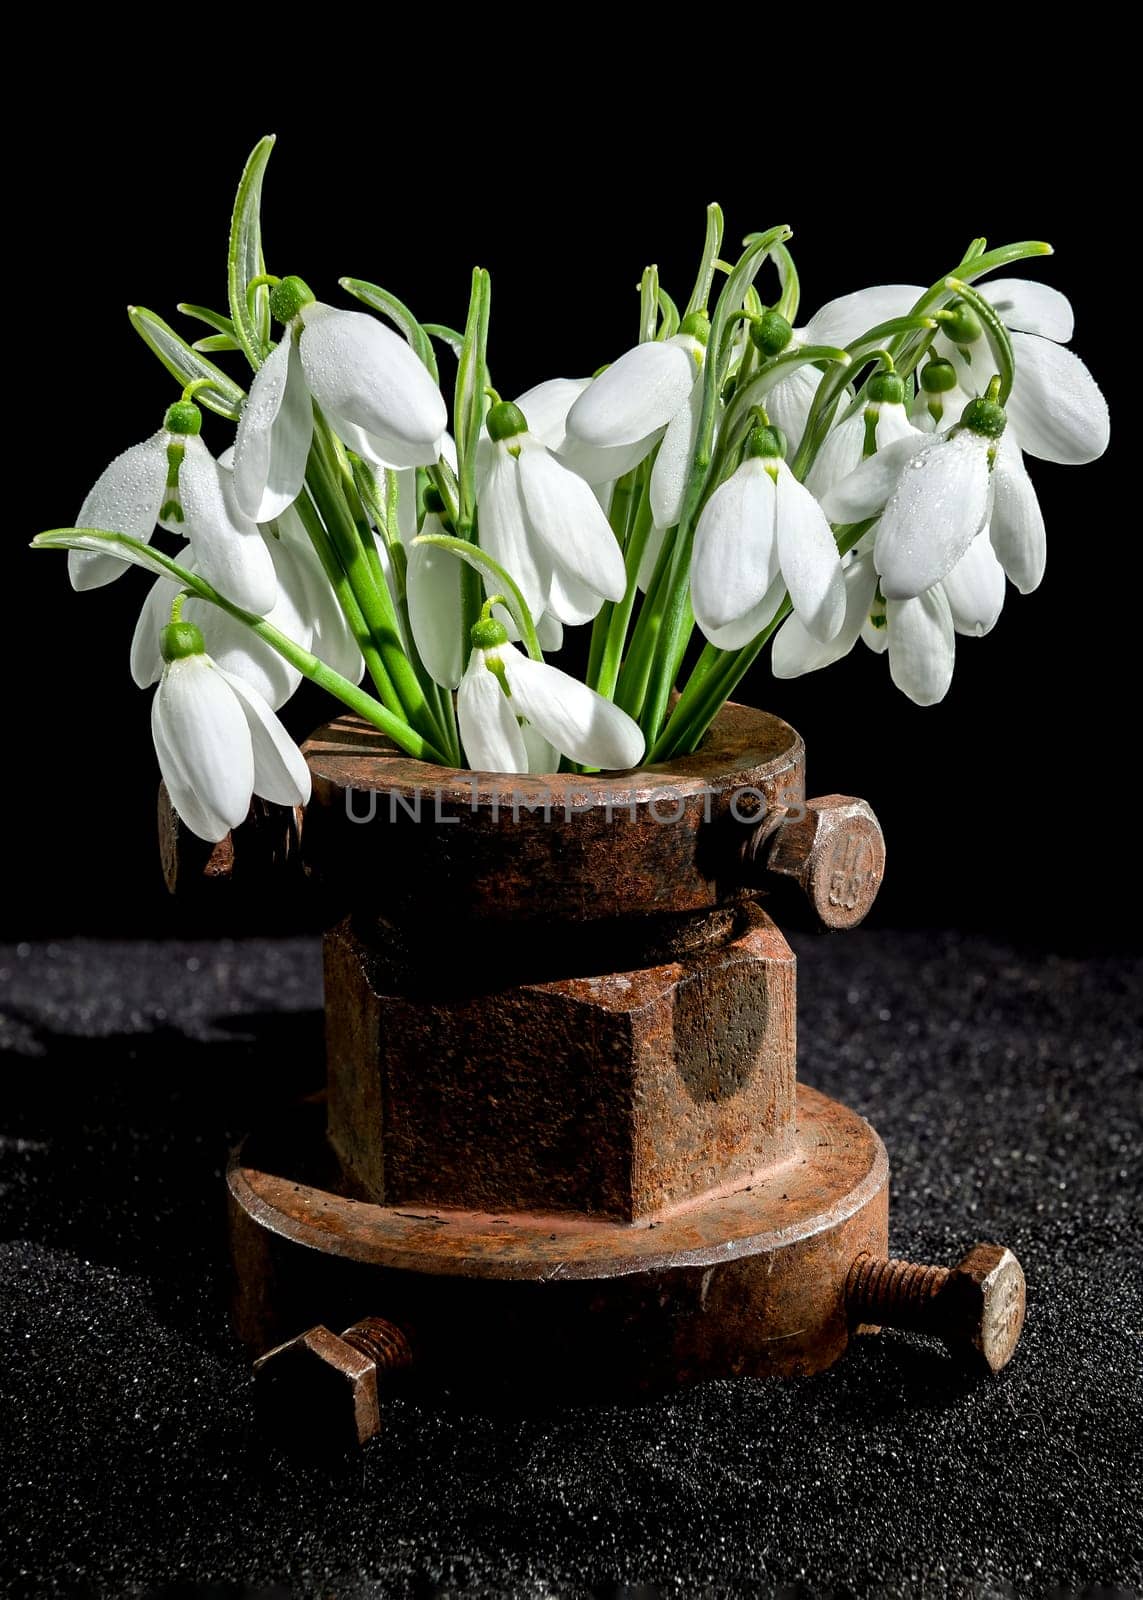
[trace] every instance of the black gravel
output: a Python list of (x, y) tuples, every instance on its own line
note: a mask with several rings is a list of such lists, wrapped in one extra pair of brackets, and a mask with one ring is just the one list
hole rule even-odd
[(227, 1143), (268, 1095), (291, 1095), (320, 1077), (320, 961), (313, 941), (138, 945), (79, 942), (0, 950), (5, 1091), (0, 1290), (5, 1484), (0, 1490), (0, 1581), (10, 1593), (404, 1596), (987, 1596), (1132, 1592), (1143, 1580), (1140, 1456), (1143, 1313), (1140, 1184), (1140, 968), (1125, 957), (1080, 961), (952, 935), (870, 933), (801, 943), (801, 1075), (871, 1115), (894, 1160), (893, 1238), (898, 1251), (950, 1261), (974, 1238), (1000, 1238), (1017, 1248), (1030, 1279), (1030, 1319), (1018, 1358), (998, 1383), (969, 1385), (940, 1353), (902, 1335), (866, 1340), (829, 1375), (803, 1383), (721, 1382), (646, 1406), (496, 1416), (394, 1403), (389, 1430), (350, 1468), (301, 1466), (264, 1446), (253, 1431), (247, 1370), (227, 1333), (221, 1172)]

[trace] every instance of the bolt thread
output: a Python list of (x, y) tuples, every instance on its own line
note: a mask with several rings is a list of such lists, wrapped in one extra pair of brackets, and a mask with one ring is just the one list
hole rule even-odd
[(374, 1361), (379, 1373), (397, 1371), (411, 1365), (412, 1354), (404, 1334), (396, 1326), (381, 1318), (364, 1318), (345, 1330), (340, 1336), (344, 1342)]
[(855, 1320), (916, 1331), (939, 1331), (940, 1313), (936, 1303), (950, 1276), (949, 1268), (913, 1263), (897, 1259), (883, 1259), (864, 1253), (854, 1261), (847, 1279), (847, 1301)]

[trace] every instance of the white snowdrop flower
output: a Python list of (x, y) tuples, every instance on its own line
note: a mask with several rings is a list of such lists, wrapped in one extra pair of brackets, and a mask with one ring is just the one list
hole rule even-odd
[(246, 818), (253, 794), (289, 807), (306, 803), (310, 793), (310, 774), (303, 757), (265, 701), (239, 677), (224, 670), (206, 654), (202, 634), (194, 624), (175, 621), (162, 630), (161, 649), (165, 665), (152, 706), (152, 732), (162, 774), (174, 808), (192, 833), (215, 843)]
[(852, 415), (839, 422), (828, 435), (805, 478), (806, 487), (821, 501), (831, 488), (859, 466), (864, 456), (901, 438), (908, 438), (916, 431), (904, 406), (904, 383), (894, 372), (876, 373), (867, 385), (865, 405)]
[(552, 771), (560, 754), (592, 767), (608, 770), (636, 767), (644, 752), (644, 736), (636, 723), (622, 710), (578, 680), (544, 662), (533, 660), (508, 641), (506, 628), (487, 614), (472, 630), (472, 651), (457, 694), (458, 725), (468, 759), (476, 770), (511, 772), (537, 770)]
[(652, 469), (650, 491), (655, 524), (666, 529), (677, 522), (693, 453), (702, 400), (703, 338), (709, 329), (705, 317), (695, 314), (685, 318), (680, 333), (665, 341), (649, 341), (631, 348), (596, 377), (573, 402), (566, 416), (566, 438), (560, 452), (564, 460), (591, 483), (600, 484), (614, 480), (635, 467), (660, 443), (659, 455)]
[[(464, 564), (450, 551), (432, 545), (413, 542), (409, 549), (406, 579), (406, 591), (411, 629), (417, 650), (426, 669), (436, 682), (451, 690), (459, 685), (465, 666), (462, 587)], [(440, 516), (441, 504), (438, 497), (431, 501), (426, 494), (426, 513), (421, 531), (422, 536), (440, 535), (446, 532)]]
[(991, 400), (973, 400), (965, 410), (960, 425), (950, 433), (929, 437), (919, 434), (903, 437), (871, 456), (823, 497), (824, 512), (835, 523), (852, 523), (880, 513), (873, 555), (886, 598), (892, 601), (914, 598), (930, 589), (950, 572), (988, 521), (993, 503), (992, 468), (1005, 422), (1004, 411)]
[(604, 600), (621, 600), (627, 583), (623, 557), (607, 518), (588, 485), (530, 433), (524, 413), (510, 402), (498, 402), (488, 413), (487, 424), (493, 455), (477, 500), (480, 545), (507, 570), (519, 586), (533, 616), (548, 612), (570, 626), (594, 618)]
[[(1006, 406), (1010, 428), (1020, 448), (1034, 457), (1065, 465), (1087, 464), (1102, 455), (1109, 444), (1110, 426), (1107, 403), (1084, 363), (1067, 346), (1075, 329), (1071, 303), (1058, 290), (1031, 280), (987, 280), (976, 286), (1009, 330), (1016, 372)], [(937, 353), (951, 360), (960, 387), (970, 395), (983, 395), (995, 369), (993, 357), (976, 312), (964, 302), (954, 302), (942, 316), (941, 328), (934, 342)]]
[(845, 617), (845, 592), (841, 562), (832, 532), (817, 500), (794, 476), (781, 454), (785, 445), (776, 429), (762, 426), (750, 436), (745, 459), (728, 480), (717, 488), (703, 508), (696, 530), (690, 579), (694, 614), (705, 636), (720, 649), (736, 649), (748, 643), (771, 619), (787, 589), (796, 612), (812, 634), (824, 641), (835, 637)]
[(300, 278), (285, 278), (271, 293), (271, 309), (285, 327), (282, 339), (255, 376), (238, 425), (234, 472), (239, 502), (249, 516), (263, 523), (276, 517), (297, 498), (302, 486), (313, 430), (311, 400), (316, 401), (337, 434), (356, 452), (395, 469), (430, 464), (438, 460), (448, 418), (444, 401), (428, 370), (403, 338), (367, 314), (336, 309), (317, 301)]
[[(257, 530), (227, 494), (222, 472), (200, 437), (202, 413), (192, 401), (181, 401), (168, 408), (161, 430), (116, 458), (104, 471), (84, 501), (76, 526), (115, 532), (149, 543), (156, 525), (187, 535), (199, 575), (236, 604), (262, 615), (274, 602), (276, 583), (271, 559)], [(69, 575), (74, 589), (86, 590), (108, 584), (126, 570), (127, 564), (115, 557), (73, 550), (69, 552)]]

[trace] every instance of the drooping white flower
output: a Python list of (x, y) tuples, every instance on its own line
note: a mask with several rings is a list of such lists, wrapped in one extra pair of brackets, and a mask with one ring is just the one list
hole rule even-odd
[(256, 374), (238, 426), (235, 447), (235, 481), (239, 502), (247, 515), (262, 523), (274, 519), (297, 498), (302, 486), (313, 430), (311, 400), (316, 401), (334, 430), (349, 447), (373, 461), (398, 469), (430, 464), (438, 460), (448, 418), (444, 401), (431, 375), (403, 338), (366, 313), (339, 310), (318, 302), (300, 279), (286, 278), (271, 293), (271, 307), (286, 327), (280, 342)]
[[(986, 280), (976, 287), (997, 313), (1010, 333), (1015, 369), (1012, 389), (1006, 403), (1010, 429), (1020, 449), (1033, 456), (1060, 464), (1087, 464), (1103, 454), (1109, 443), (1110, 425), (1107, 403), (1083, 361), (1067, 347), (1074, 330), (1074, 316), (1068, 298), (1050, 286), (1028, 280)], [(956, 302), (933, 343), (937, 352), (951, 360), (960, 386), (968, 395), (983, 395), (995, 369), (994, 358), (974, 311)]]
[(844, 581), (836, 543), (823, 511), (808, 489), (796, 479), (782, 456), (782, 441), (773, 428), (759, 428), (750, 436), (745, 459), (728, 480), (716, 489), (701, 512), (696, 530), (690, 580), (694, 614), (705, 636), (720, 649), (736, 649), (751, 641), (771, 619), (787, 589), (795, 611), (815, 638), (832, 639), (844, 620)]
[(677, 523), (694, 449), (701, 409), (704, 347), (699, 336), (705, 331), (704, 318), (685, 318), (684, 331), (665, 341), (648, 341), (630, 349), (594, 379), (572, 403), (566, 417), (562, 458), (591, 484), (607, 483), (630, 471), (659, 444), (659, 453), (651, 470), (650, 499), (655, 525), (665, 529)]
[(1004, 411), (990, 400), (976, 400), (966, 408), (960, 425), (950, 433), (930, 437), (914, 432), (877, 451), (825, 495), (822, 508), (833, 523), (853, 523), (880, 513), (873, 556), (885, 595), (891, 602), (920, 596), (949, 573), (988, 522), (993, 502), (992, 470), (1004, 424)]
[(493, 454), (478, 495), (479, 543), (517, 582), (534, 617), (548, 611), (562, 623), (574, 625), (594, 617), (605, 599), (621, 600), (627, 583), (623, 557), (607, 518), (588, 485), (530, 433), (524, 413), (510, 402), (498, 402), (486, 418)]
[(310, 773), (303, 757), (265, 701), (239, 677), (224, 670), (206, 654), (202, 634), (195, 625), (179, 621), (163, 631), (161, 645), (165, 666), (152, 706), (152, 732), (160, 766), (172, 804), (189, 829), (204, 840), (216, 842), (245, 819), (253, 794), (289, 807), (306, 803), (310, 793)]
[[(459, 685), (465, 667), (465, 641), (463, 635), (462, 562), (447, 550), (427, 544), (413, 543), (408, 550), (406, 589), (410, 623), (414, 641), (424, 666), (436, 682), (451, 690)], [(422, 535), (444, 534), (445, 530), (437, 509), (427, 510), (421, 530)]]
[[(169, 407), (161, 430), (116, 458), (104, 471), (84, 501), (76, 526), (120, 533), (149, 543), (156, 525), (188, 536), (199, 575), (235, 603), (261, 615), (273, 604), (276, 588), (273, 566), (260, 534), (227, 494), (222, 472), (199, 435), (202, 413), (193, 402), (183, 401)], [(126, 570), (126, 563), (114, 557), (73, 550), (69, 552), (69, 575), (74, 589), (86, 590), (108, 584)]]
[(805, 478), (806, 487), (821, 501), (831, 488), (859, 466), (865, 455), (916, 433), (904, 405), (904, 383), (894, 372), (876, 373), (867, 385), (865, 406), (837, 423), (827, 437)]
[(644, 738), (637, 724), (622, 710), (580, 681), (547, 663), (533, 660), (508, 641), (506, 629), (493, 618), (484, 618), (473, 630), (473, 648), (457, 694), (458, 725), (468, 760), (478, 770), (508, 772), (551, 771), (561, 753), (585, 765), (608, 770), (632, 768), (643, 758)]

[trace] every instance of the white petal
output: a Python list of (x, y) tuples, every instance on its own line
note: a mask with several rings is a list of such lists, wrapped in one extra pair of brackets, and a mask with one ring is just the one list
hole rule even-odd
[(786, 434), (791, 454), (796, 451), (803, 435), (810, 411), (823, 375), (817, 368), (807, 365), (797, 369), (767, 392), (765, 399), (766, 411), (771, 423)]
[(288, 332), (255, 375), (238, 424), (234, 446), (234, 480), (238, 505), (254, 521), (266, 522), (280, 515), (297, 497), (302, 488), (313, 431), (312, 407), (295, 341)]
[(1000, 614), (1005, 597), (1005, 574), (995, 554), (986, 528), (976, 536), (966, 552), (942, 581), (956, 632), (969, 637), (980, 637), (992, 630)]
[[(874, 554), (886, 598), (894, 600), (910, 599), (933, 587), (952, 569), (984, 524), (989, 510), (989, 441), (967, 430), (949, 438), (943, 435), (926, 440), (905, 467), (878, 525)], [(890, 451), (912, 444), (905, 439), (889, 447)]]
[(527, 753), (527, 771), (532, 774), (553, 774), (558, 771), (560, 762), (559, 753), (532, 723), (525, 723), (519, 728)]
[(1036, 589), (1043, 577), (1046, 561), (1046, 534), (1043, 516), (1034, 487), (1025, 467), (1020, 449), (1009, 432), (1002, 439), (993, 472), (993, 503), (990, 524), (991, 543), (1005, 573), (1021, 593), (1029, 593)]
[(558, 452), (565, 444), (567, 415), (572, 405), (591, 383), (591, 379), (569, 379), (559, 378), (540, 383), (516, 398), (514, 402), (524, 415), (529, 433), (554, 452)]
[(479, 496), (479, 540), (481, 547), (509, 573), (520, 587), (530, 611), (535, 615), (541, 611), (550, 587), (551, 562), (546, 550), (531, 538), (521, 488), (517, 461), (501, 444), (496, 447), (496, 456)]
[(636, 444), (666, 425), (686, 402), (694, 385), (696, 365), (692, 352), (694, 342), (684, 338), (660, 342), (649, 342), (634, 346), (596, 378), (570, 408), (566, 424), (569, 440), (597, 448)]
[(648, 456), (662, 437), (664, 429), (660, 428), (635, 443), (606, 448), (587, 446), (568, 435), (559, 454), (560, 461), (593, 486), (608, 484), (629, 472)]
[(671, 420), (661, 441), (651, 473), (649, 491), (651, 509), (655, 525), (666, 529), (678, 524), (685, 492), (689, 481), (702, 410), (703, 386), (701, 379), (693, 384), (689, 398)]
[(160, 766), (173, 802), (190, 828), (204, 838), (217, 840), (246, 818), (254, 783), (254, 757), (245, 714), (228, 681), (205, 655), (197, 654), (168, 664), (152, 705), (152, 727)]
[(845, 347), (883, 322), (908, 314), (925, 291), (919, 286), (906, 284), (891, 284), (869, 287), (832, 300), (815, 313), (806, 326), (803, 335), (804, 343)]
[(385, 441), (413, 447), (418, 460), (393, 463), (400, 466), (436, 462), (439, 442), (448, 424), (445, 403), (429, 372), (404, 339), (367, 314), (338, 310), (314, 304), (304, 309), (299, 349), (309, 388), (323, 410)]
[(832, 487), (859, 467), (863, 458), (865, 438), (865, 418), (862, 410), (838, 423), (827, 437), (805, 479), (806, 486), (820, 501)]
[(903, 403), (884, 402), (880, 406), (875, 431), (875, 438), (878, 449), (882, 449), (902, 438), (910, 438), (915, 434), (916, 430), (910, 420)]
[[(457, 710), (459, 731), (469, 764), (475, 770), (497, 772), (527, 772), (528, 754), (511, 700), (505, 695), (497, 676), (485, 666), (483, 651), (473, 649), (457, 693)], [(503, 658), (513, 647), (505, 645), (499, 653)]]
[[(161, 631), (169, 623), (171, 607), (181, 588), (178, 581), (160, 576), (154, 581), (145, 598), (135, 627), (131, 648), (130, 662), (132, 677), (141, 689), (161, 680), (164, 665), (160, 645)], [(185, 565), (185, 551), (176, 553), (175, 559)]]
[(695, 617), (707, 638), (749, 616), (764, 598), (777, 576), (778, 562), (775, 534), (776, 492), (774, 482), (760, 458), (749, 458), (713, 493), (701, 513), (696, 530), (690, 578)]
[(1098, 458), (1108, 447), (1110, 427), (1107, 403), (1084, 363), (1070, 350), (1050, 340), (1016, 332), (1011, 337), (1015, 362), (1015, 378), (1007, 406), (1009, 421), (1023, 450), (1042, 459), (1064, 464), (1083, 464)]
[(845, 595), (845, 617), (841, 628), (831, 641), (823, 642), (812, 636), (796, 613), (785, 621), (775, 637), (771, 657), (772, 672), (780, 679), (788, 679), (826, 667), (847, 654), (854, 646), (867, 619), (876, 589), (877, 577), (871, 556), (866, 555), (851, 563), (844, 573)]
[(311, 775), (305, 759), (273, 711), (242, 679), (218, 668), (236, 698), (245, 717), (252, 747), (254, 768), (253, 792), (271, 802), (287, 806), (305, 805), (311, 795)]
[(895, 685), (919, 706), (934, 704), (943, 698), (950, 685), (954, 666), (955, 638), (949, 603), (939, 585), (916, 597), (902, 601), (888, 601), (886, 609), (890, 674)]
[[(972, 392), (959, 385), (933, 398), (919, 388), (912, 405), (910, 416), (911, 426), (927, 434), (947, 431), (960, 421), (965, 408), (976, 392), (975, 387)], [(939, 420), (929, 409), (929, 404), (935, 398), (940, 408)], [(965, 374), (966, 381), (973, 382), (972, 374)], [(986, 377), (979, 387), (984, 388), (987, 381)]]
[[(167, 470), (166, 449), (168, 434), (162, 429), (147, 440), (123, 452), (109, 464), (86, 497), (76, 520), (77, 527), (120, 533), (149, 543), (163, 502)], [(127, 563), (115, 558), (89, 552), (68, 551), (68, 570), (73, 589), (83, 591), (106, 585), (127, 570)]]
[(702, 631), (711, 644), (722, 650), (737, 650), (750, 643), (773, 619), (785, 595), (785, 583), (780, 573), (758, 603), (747, 612), (730, 623), (720, 627), (706, 626)]
[(627, 584), (622, 552), (599, 503), (584, 480), (560, 462), (549, 450), (530, 440), (521, 448), (518, 463), (520, 489), (529, 528), (547, 552), (549, 560), (610, 601), (622, 599)]
[[(462, 562), (449, 551), (425, 545), (413, 545), (408, 552), (407, 595), (412, 632), (420, 657), (434, 681), (450, 689), (457, 687), (464, 671), (466, 651), (462, 623)], [(437, 517), (426, 517), (426, 532), (442, 531)]]
[(826, 642), (836, 635), (845, 618), (845, 585), (836, 542), (821, 507), (807, 488), (797, 480), (784, 461), (779, 465), (776, 487), (776, 533), (780, 569), (794, 608), (812, 634)]
[(516, 709), (560, 752), (584, 764), (608, 770), (632, 768), (643, 758), (644, 736), (634, 721), (619, 708), (576, 679), (547, 663), (532, 661), (511, 645), (500, 652)]
[(889, 640), (887, 626), (884, 612), (879, 612), (880, 619), (878, 623), (874, 622), (872, 615), (866, 617), (862, 625), (860, 635), (863, 642), (874, 653), (880, 655), (887, 651)]
[(191, 543), (197, 573), (236, 604), (263, 616), (275, 603), (277, 583), (271, 558), (256, 524), (244, 517), (233, 498), (233, 491), (200, 437), (187, 437), (185, 455), (179, 471), (179, 491), (184, 517), (183, 529)]
[[(603, 598), (597, 591), (583, 583), (571, 573), (557, 565), (553, 566), (546, 605), (545, 619), (560, 627), (567, 626), (579, 626), (595, 618), (602, 606)], [(544, 645), (545, 649), (559, 648)], [(539, 622), (536, 623), (539, 638)]]
[(893, 441), (867, 458), (852, 472), (824, 495), (821, 502), (823, 511), (830, 522), (841, 525), (862, 521), (880, 511), (893, 492), (907, 463), (926, 441), (925, 434), (917, 432)]
[(987, 299), (1009, 329), (1038, 335), (1060, 343), (1070, 342), (1074, 329), (1074, 315), (1069, 299), (1059, 291), (1047, 285), (1033, 281), (1016, 279), (998, 279), (982, 282), (979, 290)]
[(649, 532), (637, 574), (637, 586), (641, 591), (646, 592), (652, 580), (668, 529), (652, 526)]
[(537, 638), (541, 648), (545, 653), (552, 654), (556, 653), (562, 648), (564, 641), (564, 623), (551, 613), (546, 613), (536, 620)]

